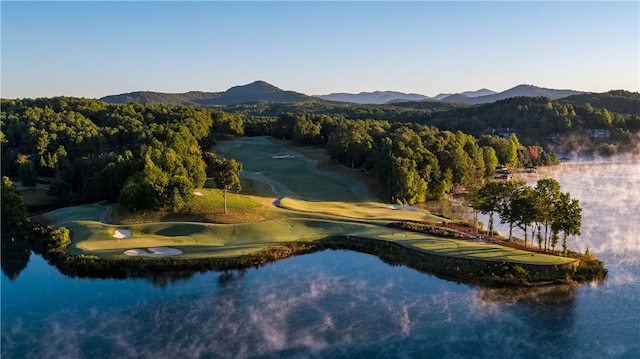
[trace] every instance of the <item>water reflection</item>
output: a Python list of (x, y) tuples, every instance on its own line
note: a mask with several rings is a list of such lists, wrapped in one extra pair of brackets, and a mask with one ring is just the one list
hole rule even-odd
[(550, 285), (546, 286), (519, 288), (517, 287), (499, 288), (478, 288), (475, 293), (477, 298), (488, 303), (503, 305), (509, 305), (522, 304), (555, 307), (561, 306), (566, 308), (570, 308), (574, 304), (576, 292), (576, 287), (569, 285)]
[(30, 260), (31, 252), (27, 244), (21, 243), (24, 241), (16, 240), (10, 236), (2, 236), (1, 241), (0, 262), (0, 266), (3, 272), (11, 281), (15, 281), (19, 275), (27, 266)]
[[(500, 356), (507, 351), (513, 351), (517, 357), (533, 354), (525, 345), (531, 337), (542, 336), (542, 347), (555, 353), (571, 355), (574, 351), (544, 342), (555, 336), (565, 337), (572, 332), (573, 300), (559, 293), (573, 293), (570, 288), (535, 288), (528, 295), (507, 290), (480, 289), (441, 280), (402, 266), (390, 267), (374, 256), (344, 251), (327, 251), (288, 259), (252, 271), (196, 274), (191, 280), (172, 282), (154, 291), (130, 281), (101, 281), (97, 283), (68, 278), (55, 273), (49, 281), (51, 287), (69, 287), (66, 283), (75, 282), (76, 291), (55, 292), (30, 305), (46, 307), (51, 302), (66, 303), (38, 311), (36, 316), (15, 309), (17, 303), (3, 303), (2, 334), (2, 357), (136, 357), (140, 358), (171, 357), (199, 358), (256, 357), (420, 357), (427, 352), (436, 357)], [(522, 337), (508, 335), (515, 328)], [(76, 302), (79, 295), (85, 296), (81, 302)], [(509, 300), (514, 296), (522, 299)]]
[(170, 284), (175, 283), (181, 281), (186, 281), (192, 278), (197, 272), (192, 270), (188, 271), (179, 271), (159, 273), (153, 274), (146, 277), (152, 284), (160, 288), (163, 288)]
[[(501, 357), (538, 358), (576, 357), (589, 358), (640, 358), (638, 280), (640, 273), (639, 255), (636, 222), (639, 195), (629, 194), (640, 186), (637, 176), (639, 163), (631, 168), (610, 169), (609, 174), (565, 173), (559, 178), (565, 191), (580, 199), (584, 209), (583, 236), (574, 243), (583, 248), (587, 246), (607, 263), (610, 270), (608, 280), (602, 284), (577, 287), (558, 286), (526, 288), (476, 288), (443, 280), (402, 266), (390, 266), (374, 256), (354, 252), (327, 251), (291, 258), (247, 271), (197, 273), (180, 277), (158, 276), (152, 285), (148, 280), (91, 280), (65, 277), (38, 256), (32, 256), (26, 270), (5, 270), (4, 249), (2, 265), (4, 273), (20, 273), (18, 280), (2, 277), (1, 357), (6, 358), (142, 358), (171, 357), (194, 358), (346, 358), (393, 357), (416, 358), (486, 358)], [(581, 183), (615, 193), (581, 190)], [(627, 178), (609, 186), (610, 176)], [(620, 208), (611, 209), (607, 197)], [(630, 187), (623, 181), (631, 181), (635, 187)]]

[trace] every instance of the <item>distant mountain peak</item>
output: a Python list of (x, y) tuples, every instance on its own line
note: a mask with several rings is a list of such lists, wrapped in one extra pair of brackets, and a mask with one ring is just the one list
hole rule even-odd
[(108, 103), (128, 103), (132, 102), (143, 103), (159, 103), (173, 105), (232, 105), (242, 103), (261, 101), (286, 103), (308, 101), (314, 98), (294, 91), (286, 91), (279, 88), (264, 81), (255, 81), (246, 85), (234, 86), (223, 92), (210, 92), (192, 91), (185, 93), (134, 92), (126, 94), (108, 96), (101, 98)]
[(357, 94), (349, 93), (333, 93), (325, 95), (316, 95), (315, 97), (330, 101), (345, 102), (361, 104), (383, 104), (401, 101), (421, 101), (431, 99), (428, 97), (423, 95), (412, 93), (404, 93), (396, 91), (375, 91), (371, 92), (361, 92)]
[(279, 88), (262, 80), (260, 80), (244, 85), (234, 86), (228, 89), (225, 93), (229, 94), (230, 93), (240, 92), (249, 93), (272, 93), (284, 91)]
[(546, 97), (554, 100), (581, 93), (580, 91), (568, 90), (561, 90), (544, 88), (532, 85), (525, 84), (521, 84), (502, 92), (473, 97), (462, 94), (454, 94), (449, 96), (441, 97), (440, 100), (447, 102), (459, 102), (471, 104), (478, 104), (489, 103), (513, 97)]

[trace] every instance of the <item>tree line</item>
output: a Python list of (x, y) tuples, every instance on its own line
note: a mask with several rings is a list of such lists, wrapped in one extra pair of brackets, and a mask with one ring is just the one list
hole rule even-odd
[(537, 238), (539, 248), (545, 251), (550, 250), (554, 252), (562, 233), (562, 246), (564, 256), (568, 251), (567, 239), (571, 235), (580, 235), (581, 219), (581, 208), (577, 199), (571, 198), (570, 193), (561, 193), (561, 186), (557, 180), (550, 178), (538, 180), (534, 188), (530, 187), (522, 181), (489, 181), (476, 189), (468, 198), (469, 205), (475, 210), (484, 214), (489, 214), (489, 234), (493, 233), (494, 213), (498, 214), (502, 222), (509, 224), (509, 238), (511, 242), (514, 225), (524, 232), (524, 244), (527, 245), (529, 232), (532, 243)]

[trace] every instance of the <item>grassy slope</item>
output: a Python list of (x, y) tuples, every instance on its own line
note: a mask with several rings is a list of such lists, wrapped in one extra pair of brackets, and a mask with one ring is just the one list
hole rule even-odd
[[(310, 241), (336, 235), (365, 237), (397, 242), (405, 246), (435, 254), (467, 258), (540, 264), (559, 264), (572, 262), (573, 259), (533, 253), (495, 245), (445, 239), (423, 234), (402, 231), (382, 226), (383, 222), (406, 219), (421, 220), (443, 220), (422, 210), (414, 211), (393, 210), (387, 205), (377, 202), (360, 181), (347, 176), (318, 169), (314, 161), (297, 152), (267, 138), (243, 138), (223, 144), (219, 150), (219, 156), (238, 159), (244, 166), (245, 183), (254, 188), (258, 196), (234, 195), (229, 197), (228, 205), (232, 212), (252, 211), (262, 213), (258, 221), (232, 225), (226, 224), (177, 222), (133, 223), (122, 225), (105, 225), (98, 222), (103, 207), (92, 205), (64, 208), (46, 214), (45, 218), (55, 226), (65, 226), (71, 230), (73, 242), (71, 249), (76, 253), (104, 256), (122, 256), (125, 249), (159, 246), (169, 246), (181, 249), (184, 257), (234, 257), (292, 241)], [(222, 197), (217, 190), (202, 189), (204, 196), (196, 196), (191, 211), (196, 213), (220, 211)], [(265, 188), (246, 179), (266, 182), (281, 195), (288, 196), (281, 201), (282, 208), (275, 208), (270, 204), (274, 199)], [(125, 228), (133, 231), (133, 237), (124, 239), (112, 238), (117, 228)], [(293, 157), (277, 160), (272, 156), (285, 154)], [(138, 218), (149, 222), (154, 218)]]

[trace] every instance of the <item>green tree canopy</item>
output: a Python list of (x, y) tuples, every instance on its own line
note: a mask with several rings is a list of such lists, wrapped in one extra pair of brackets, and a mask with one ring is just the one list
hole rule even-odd
[(233, 159), (228, 160), (226, 159), (216, 159), (213, 162), (211, 167), (208, 171), (212, 176), (217, 188), (223, 190), (224, 206), (224, 213), (227, 214), (227, 192), (232, 191), (239, 192), (241, 189), (240, 177), (239, 176), (242, 169), (242, 165)]

